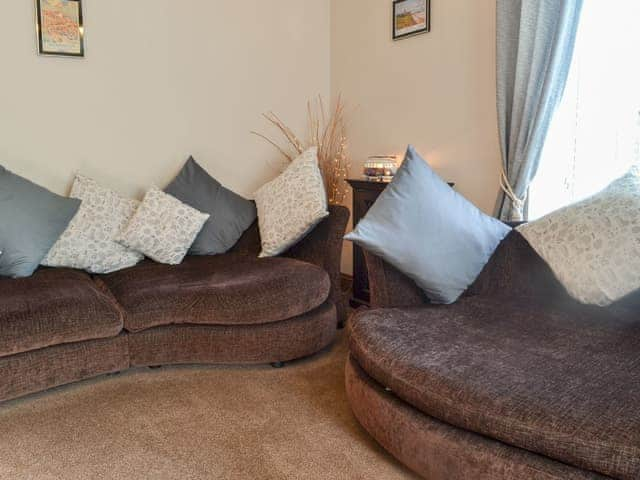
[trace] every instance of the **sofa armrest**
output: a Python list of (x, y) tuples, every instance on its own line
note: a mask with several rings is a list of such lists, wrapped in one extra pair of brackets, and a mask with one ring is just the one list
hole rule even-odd
[(392, 266), (380, 258), (365, 250), (364, 252), (367, 266), (369, 283), (370, 297), (370, 303), (373, 308), (388, 308), (418, 306), (430, 303), (423, 291), (409, 278)]
[(350, 213), (346, 207), (331, 205), (329, 209), (330, 215), (326, 218), (311, 232), (303, 239), (286, 252), (282, 256), (307, 262), (319, 266), (328, 272), (331, 282), (330, 300), (336, 305), (338, 313), (338, 319), (341, 324), (346, 320), (347, 307), (341, 293), (341, 261), (343, 241)]

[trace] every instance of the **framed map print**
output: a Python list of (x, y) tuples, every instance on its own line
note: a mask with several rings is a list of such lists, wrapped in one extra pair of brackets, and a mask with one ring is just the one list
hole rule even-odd
[(38, 52), (42, 55), (48, 55), (80, 57), (84, 57), (84, 38), (82, 8), (81, 0), (36, 0), (36, 5)]
[(430, 4), (430, 0), (395, 0), (393, 3), (393, 38), (394, 40), (430, 31), (431, 17)]

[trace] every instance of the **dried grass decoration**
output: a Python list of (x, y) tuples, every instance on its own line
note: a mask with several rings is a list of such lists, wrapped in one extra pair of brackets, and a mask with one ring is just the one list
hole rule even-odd
[(287, 142), (287, 146), (283, 147), (278, 143), (265, 135), (255, 131), (251, 133), (264, 139), (276, 148), (289, 163), (307, 149), (313, 146), (318, 147), (318, 154), (319, 166), (324, 180), (329, 203), (336, 205), (343, 204), (347, 193), (348, 186), (345, 180), (350, 166), (347, 154), (347, 140), (345, 132), (345, 105), (339, 96), (334, 107), (327, 115), (323, 99), (320, 95), (316, 101), (309, 101), (307, 105), (308, 115), (309, 141), (305, 144), (273, 111), (262, 115), (270, 123), (275, 126)]

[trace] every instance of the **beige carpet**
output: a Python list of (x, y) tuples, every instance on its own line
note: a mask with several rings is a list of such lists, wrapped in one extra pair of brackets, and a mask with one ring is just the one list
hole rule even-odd
[(0, 479), (281, 479), (394, 479), (415, 478), (377, 445), (356, 422), (346, 401), (343, 383), (343, 369), (346, 356), (345, 338), (342, 332), (338, 343), (328, 351), (278, 370), (266, 366), (246, 367), (167, 367), (158, 370), (138, 369), (115, 376), (103, 377), (0, 405)]

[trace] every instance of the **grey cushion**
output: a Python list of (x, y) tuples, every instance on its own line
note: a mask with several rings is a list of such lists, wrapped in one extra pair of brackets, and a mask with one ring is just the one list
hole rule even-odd
[(444, 182), (410, 145), (404, 162), (393, 181), (385, 190), (353, 232), (345, 237), (383, 259), (416, 282), (425, 292), (432, 302), (447, 304), (455, 302), (479, 274), (500, 242), (511, 229), (505, 224), (483, 213)]
[(201, 212), (207, 213), (211, 216), (204, 226), (191, 247), (189, 253), (193, 255), (212, 255), (224, 253), (234, 246), (244, 232), (256, 219), (256, 208), (254, 202), (245, 199), (224, 187), (207, 173), (191, 156), (179, 174), (164, 191)]
[(0, 276), (16, 277), (27, 277), (33, 274), (41, 261), (66, 228), (80, 206), (80, 200), (61, 197), (11, 172), (0, 166), (0, 245), (2, 245), (2, 254), (0, 258)]

